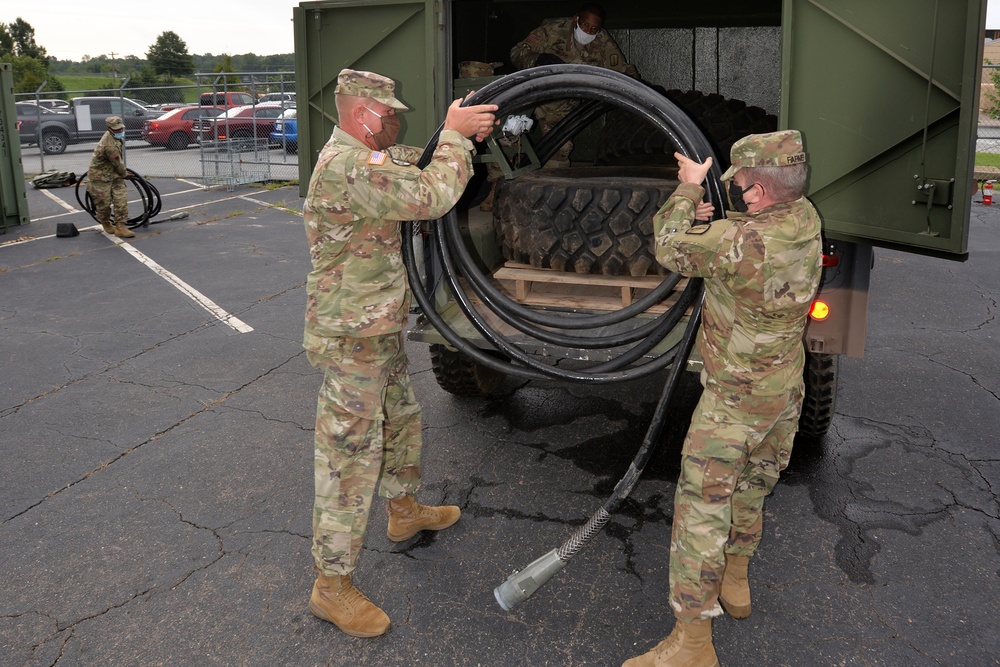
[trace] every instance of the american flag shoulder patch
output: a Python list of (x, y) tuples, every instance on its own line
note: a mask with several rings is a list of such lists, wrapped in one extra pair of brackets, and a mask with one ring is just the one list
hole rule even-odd
[(373, 151), (370, 156), (368, 160), (368, 164), (373, 165), (383, 165), (387, 158), (387, 154), (377, 151)]

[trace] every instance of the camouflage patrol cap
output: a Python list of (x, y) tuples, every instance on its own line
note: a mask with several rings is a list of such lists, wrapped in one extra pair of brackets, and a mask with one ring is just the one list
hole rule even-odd
[(117, 116), (111, 116), (106, 118), (106, 125), (108, 129), (115, 130), (120, 130), (126, 128), (121, 118)]
[(737, 141), (731, 148), (731, 167), (722, 175), (722, 180), (729, 180), (743, 167), (781, 167), (805, 164), (806, 160), (800, 132), (796, 130), (783, 130), (777, 132), (749, 135)]
[(338, 84), (334, 93), (339, 94), (371, 98), (383, 103), (395, 109), (406, 110), (406, 106), (394, 97), (395, 83), (389, 78), (372, 72), (344, 69), (338, 74)]

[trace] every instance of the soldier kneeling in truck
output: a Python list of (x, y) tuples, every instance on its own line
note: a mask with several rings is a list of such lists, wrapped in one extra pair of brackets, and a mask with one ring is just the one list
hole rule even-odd
[(709, 157), (703, 165), (676, 153), (681, 184), (654, 218), (656, 260), (674, 272), (705, 279), (705, 305), (697, 345), (705, 364), (701, 377), (704, 390), (685, 439), (676, 493), (670, 552), (670, 603), (677, 620), (671, 634), (651, 651), (625, 662), (623, 667), (715, 666), (719, 664), (712, 642), (711, 620), (725, 609), (734, 618), (746, 618), (751, 612), (747, 565), (762, 536), (762, 504), (789, 461), (804, 393), (803, 372), (805, 352), (802, 340), (807, 315), (821, 278), (821, 226), (818, 214), (804, 194), (807, 170), (800, 132), (789, 130), (743, 137), (731, 148), (731, 166), (721, 178), (728, 186), (731, 210), (725, 219), (692, 227), (694, 219), (707, 219), (714, 208), (702, 202), (705, 192), (701, 185), (712, 163)]

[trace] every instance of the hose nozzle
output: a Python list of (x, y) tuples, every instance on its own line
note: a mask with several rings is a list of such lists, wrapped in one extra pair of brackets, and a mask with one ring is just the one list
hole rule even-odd
[(494, 595), (499, 605), (506, 611), (510, 611), (518, 604), (526, 600), (532, 595), (546, 582), (566, 565), (567, 561), (562, 560), (558, 554), (558, 549), (554, 549), (532, 562), (522, 569), (511, 574), (506, 581), (494, 589)]

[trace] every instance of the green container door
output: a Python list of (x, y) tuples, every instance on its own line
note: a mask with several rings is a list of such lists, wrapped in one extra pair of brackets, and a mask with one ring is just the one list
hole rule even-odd
[(402, 124), (401, 143), (423, 147), (444, 117), (445, 97), (450, 88), (442, 54), (446, 53), (445, 34), (450, 3), (427, 0), (347, 0), (322, 2), (304, 2), (293, 9), (297, 82), (300, 177), (300, 191), (304, 196), (319, 151), (328, 139), (336, 122), (335, 91), (338, 73), (344, 68), (372, 71), (393, 78), (397, 83), (396, 96), (411, 109), (401, 115)]
[(13, 94), (13, 81), (12, 66), (8, 63), (0, 63), (0, 211), (3, 217), (0, 221), (0, 234), (5, 233), (9, 227), (25, 225), (30, 221), (26, 197), (23, 167), (21, 159), (19, 133), (16, 126), (16, 112)]
[(966, 257), (972, 191), (985, 18), (985, 0), (786, 0), (783, 12), (783, 56), (781, 126), (802, 130), (810, 162), (809, 196), (819, 209), (829, 236), (959, 259)]

